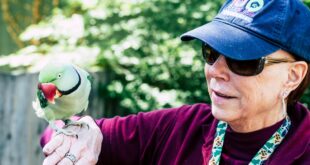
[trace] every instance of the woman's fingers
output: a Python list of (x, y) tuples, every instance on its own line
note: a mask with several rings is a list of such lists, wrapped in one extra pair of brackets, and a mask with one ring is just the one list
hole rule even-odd
[(87, 165), (85, 164), (90, 165), (95, 165), (97, 161), (98, 160), (92, 161), (89, 160), (85, 157), (82, 158), (75, 163), (75, 165)]
[(83, 145), (81, 145), (77, 143), (72, 143), (75, 145), (71, 146), (70, 152), (69, 150), (68, 154), (72, 156), (70, 156), (66, 157), (68, 156), (63, 157), (63, 159), (57, 164), (60, 165), (66, 165), (75, 164), (76, 160), (77, 162), (78, 160), (81, 156), (81, 155), (84, 150), (83, 147), (84, 149)]
[(98, 157), (94, 155), (97, 155), (91, 152), (86, 152), (82, 155), (84, 156), (76, 162), (75, 165), (86, 165), (84, 164), (91, 165), (95, 165), (97, 163), (98, 159)]
[(87, 127), (83, 127), (71, 126), (67, 127), (66, 130), (71, 130), (77, 133), (78, 138), (73, 137), (60, 134), (56, 136), (44, 147), (43, 152), (48, 155), (45, 159), (43, 163), (44, 165), (57, 164), (62, 165), (83, 164), (96, 164), (100, 153), (102, 141), (102, 134), (100, 129), (96, 123), (95, 120), (88, 116), (81, 118), (81, 122), (87, 125)]
[(69, 159), (71, 158), (65, 157), (56, 165), (71, 165), (75, 164), (74, 160)]
[(48, 155), (54, 152), (54, 150), (58, 148), (60, 146), (61, 146), (64, 140), (64, 135), (62, 134), (60, 134), (51, 139), (51, 141), (44, 146), (43, 151), (45, 155)]
[(62, 145), (55, 149), (53, 153), (52, 153), (46, 157), (43, 163), (43, 165), (54, 165), (64, 158), (66, 153), (69, 151), (71, 144), (71, 142), (72, 138), (67, 138), (64, 140), (63, 141)]

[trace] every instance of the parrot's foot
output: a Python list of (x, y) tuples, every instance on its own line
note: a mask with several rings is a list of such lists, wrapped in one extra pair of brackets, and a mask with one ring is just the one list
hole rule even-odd
[(70, 120), (70, 122), (69, 120), (63, 128), (66, 128), (70, 126), (77, 126), (81, 128), (86, 127), (88, 128), (86, 129), (89, 129), (89, 125), (87, 123), (80, 121), (74, 121)]
[(62, 134), (69, 136), (72, 136), (78, 138), (77, 132), (71, 131), (73, 130), (68, 130), (61, 128), (60, 128), (56, 125), (54, 121), (49, 121), (49, 124), (51, 128), (55, 131), (57, 135)]
[(78, 136), (76, 132), (69, 130), (61, 129), (57, 129), (56, 132), (57, 135), (62, 134), (69, 136), (72, 136), (78, 138)]

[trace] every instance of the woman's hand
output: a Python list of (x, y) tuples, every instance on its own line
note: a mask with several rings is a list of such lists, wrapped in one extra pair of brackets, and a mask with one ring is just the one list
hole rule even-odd
[(56, 165), (54, 164), (63, 165), (68, 165), (72, 164), (81, 165), (90, 164), (92, 165), (97, 163), (98, 159), (101, 149), (101, 145), (103, 137), (101, 132), (99, 128), (93, 119), (89, 116), (85, 116), (78, 121), (86, 122), (89, 126), (89, 130), (86, 126), (81, 128), (76, 126), (71, 126), (66, 129), (71, 130), (77, 132), (78, 138), (61, 134), (55, 136), (47, 143), (43, 149), (44, 154), (47, 156), (44, 161), (42, 165)]

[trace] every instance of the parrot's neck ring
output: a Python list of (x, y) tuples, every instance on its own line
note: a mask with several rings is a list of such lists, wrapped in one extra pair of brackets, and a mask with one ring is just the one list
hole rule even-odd
[(59, 90), (59, 92), (63, 95), (68, 95), (75, 91), (80, 85), (81, 83), (81, 79), (80, 75), (76, 69), (74, 67), (74, 69), (76, 72), (78, 76), (78, 83), (72, 88), (66, 91), (63, 91)]

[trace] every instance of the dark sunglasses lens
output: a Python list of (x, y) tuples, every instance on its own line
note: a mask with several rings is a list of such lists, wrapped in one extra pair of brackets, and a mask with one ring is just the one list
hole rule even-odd
[(215, 63), (219, 56), (219, 53), (205, 45), (202, 45), (202, 51), (203, 57), (206, 63), (210, 65), (213, 65)]
[(231, 71), (235, 73), (236, 74), (244, 76), (253, 76), (258, 74), (263, 70), (264, 64), (264, 60), (260, 59), (250, 60), (245, 60), (243, 61), (239, 60), (235, 60), (228, 58), (226, 58), (226, 60), (227, 64)]
[[(233, 73), (243, 76), (253, 76), (258, 74), (261, 73), (264, 67), (264, 59), (246, 60), (236, 60), (225, 57), (226, 61), (227, 64), (229, 68)], [(203, 57), (206, 63), (210, 65), (213, 65), (219, 57), (220, 55), (217, 51), (213, 49), (208, 46), (203, 44), (202, 47), (202, 51)]]

